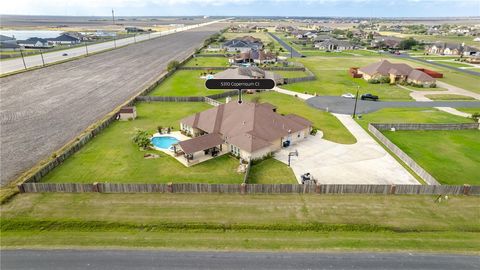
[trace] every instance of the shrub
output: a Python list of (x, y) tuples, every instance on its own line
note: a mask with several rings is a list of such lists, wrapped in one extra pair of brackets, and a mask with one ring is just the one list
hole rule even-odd
[(381, 83), (390, 83), (390, 78), (385, 76), (384, 76), (380, 78), (379, 81)]
[(312, 128), (311, 132), (310, 130), (310, 135), (316, 136), (315, 135), (317, 134), (318, 130), (317, 128), (313, 127)]
[(147, 131), (139, 129), (136, 129), (135, 134), (132, 138), (132, 141), (139, 146), (139, 147), (144, 149), (150, 146), (151, 144), (150, 137)]
[(379, 80), (375, 79), (369, 79), (367, 82), (371, 84), (378, 84), (381, 82)]
[(169, 72), (174, 70), (181, 64), (178, 61), (174, 60), (175, 61), (170, 61), (167, 66), (167, 71)]
[(480, 112), (474, 112), (476, 113), (472, 113), (471, 118), (476, 121), (478, 121), (480, 118)]

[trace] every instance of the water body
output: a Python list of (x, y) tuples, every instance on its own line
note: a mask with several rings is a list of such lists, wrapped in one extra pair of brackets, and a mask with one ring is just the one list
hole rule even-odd
[(45, 30), (0, 30), (0, 34), (5, 36), (14, 37), (18, 40), (25, 40), (32, 37), (45, 38), (54, 38), (59, 36), (63, 31)]

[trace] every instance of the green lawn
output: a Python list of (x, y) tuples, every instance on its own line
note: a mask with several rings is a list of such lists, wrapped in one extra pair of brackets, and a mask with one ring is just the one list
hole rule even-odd
[(250, 184), (268, 184), (275, 183), (286, 184), (290, 183), (293, 184), (297, 184), (298, 182), (291, 168), (290, 168), (285, 164), (273, 158), (270, 158), (253, 164), (250, 171), (248, 182)]
[(197, 66), (200, 67), (226, 67), (230, 66), (229, 61), (228, 63), (228, 58), (224, 57), (195, 57), (188, 61), (184, 66), (191, 67)]
[(392, 86), (388, 84), (370, 84), (361, 78), (354, 79), (348, 73), (349, 67), (359, 67), (367, 65), (374, 62), (379, 61), (379, 59), (372, 57), (309, 57), (298, 60), (317, 75), (317, 80), (313, 81), (296, 83), (282, 86), (283, 88), (303, 93), (305, 92), (312, 94), (338, 96), (345, 93), (355, 93), (358, 85), (361, 94), (366, 93), (371, 93), (379, 96), (383, 100), (412, 100), (408, 91), (397, 86)]
[(476, 100), (472, 97), (466, 96), (454, 94), (430, 94), (424, 96), (432, 100)]
[(388, 138), (411, 157), (442, 184), (457, 185), (469, 184), (474, 185), (480, 185), (480, 173), (479, 169), (480, 159), (480, 145), (479, 141), (480, 135), (480, 130), (456, 130), (454, 131), (394, 131), (396, 132), (387, 131), (383, 132)]
[(466, 63), (450, 61), (434, 61), (437, 63), (450, 66), (455, 67), (472, 67), (472, 65)]
[(478, 248), (480, 244), (479, 215), (479, 197), (450, 196), (449, 200), (437, 204), (435, 196), (374, 196), (360, 195), (324, 196), (306, 195), (253, 195), (197, 194), (77, 194), (45, 193), (41, 194), (20, 194), (1, 206), (0, 211), (2, 218), (1, 229), (2, 239), (1, 248), (149, 248), (231, 250), (323, 251), (405, 251), (470, 253), (479, 254)]
[(472, 114), (475, 113), (480, 113), (480, 108), (456, 108), (457, 110), (468, 113)]
[(428, 41), (433, 42), (440, 41), (444, 42), (459, 43), (459, 44), (464, 43), (467, 45), (475, 47), (480, 47), (480, 43), (473, 41), (474, 37), (468, 36), (446, 35), (448, 36), (430, 35), (409, 34), (405, 34), (394, 32), (380, 32), (380, 34), (385, 35), (389, 35), (396, 36), (404, 38), (412, 37), (418, 40)]
[(200, 78), (202, 71), (198, 70), (179, 70), (172, 75), (154, 89), (149, 95), (156, 96), (203, 96), (221, 93), (225, 91), (219, 90), (210, 90), (205, 87), (205, 79)]
[(79, 183), (108, 182), (113, 183), (153, 183), (186, 182), (225, 183), (242, 183), (243, 175), (236, 172), (238, 160), (227, 155), (204, 162), (188, 168), (173, 158), (159, 151), (152, 150), (147, 151), (161, 156), (157, 159), (143, 159), (144, 152), (140, 151), (131, 140), (136, 128), (146, 129), (153, 134), (158, 126), (170, 126), (178, 130), (179, 126), (179, 120), (194, 113), (210, 108), (206, 103), (161, 103), (137, 103), (137, 110), (138, 117), (135, 121), (114, 122), (80, 150), (68, 159), (61, 165), (44, 177), (43, 182), (56, 183), (74, 182)]
[(309, 75), (306, 72), (302, 71), (288, 71), (278, 70), (274, 70), (273, 72), (281, 75), (282, 77), (287, 78), (305, 77)]
[(465, 123), (472, 122), (472, 120), (463, 117), (457, 116), (438, 110), (434, 108), (389, 108), (366, 114), (362, 115), (362, 119), (357, 119), (357, 122), (366, 129), (369, 123)]
[[(331, 114), (308, 106), (303, 100), (290, 96), (271, 91), (273, 92), (264, 92), (260, 94), (255, 94), (260, 96), (260, 102), (268, 102), (277, 106), (279, 113), (287, 114), (292, 113), (297, 114), (308, 119), (313, 122), (313, 126), (323, 131), (325, 139), (333, 141), (338, 143), (351, 144), (356, 142), (356, 140), (340, 121)], [(247, 95), (244, 97), (248, 100), (251, 99), (256, 95)]]

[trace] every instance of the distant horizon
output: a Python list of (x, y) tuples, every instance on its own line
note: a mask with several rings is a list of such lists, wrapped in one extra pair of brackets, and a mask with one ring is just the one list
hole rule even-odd
[[(192, 15), (128, 15), (119, 15), (115, 14), (115, 18), (136, 18), (140, 17), (147, 18), (151, 18), (156, 17), (161, 18), (190, 17), (203, 17), (228, 18), (230, 17), (235, 18), (271, 18), (294, 19), (338, 19), (336, 18), (345, 19), (480, 19), (480, 15), (464, 16), (422, 16), (411, 17), (393, 16), (385, 17), (351, 16), (330, 16), (326, 15), (318, 16), (274, 16), (268, 15), (264, 16), (260, 15), (250, 16), (242, 16), (238, 15), (234, 16), (210, 15), (206, 14)], [(111, 18), (111, 15), (60, 15), (38, 14), (0, 14), (0, 16), (19, 16), (42, 17), (88, 17), (107, 18)]]
[(55, 0), (36, 1), (32, 0), (18, 0), (2, 3), (2, 12), (11, 15), (64, 16), (106, 17), (111, 15), (112, 7), (117, 16), (209, 16), (222, 16), (249, 17), (253, 16), (266, 17), (343, 17), (388, 18), (400, 18), (475, 17), (480, 16), (480, 1), (476, 0), (391, 0), (387, 1), (379, 0), (307, 0), (303, 1), (289, 0), (104, 0), (100, 1), (94, 0), (70, 0), (66, 2)]

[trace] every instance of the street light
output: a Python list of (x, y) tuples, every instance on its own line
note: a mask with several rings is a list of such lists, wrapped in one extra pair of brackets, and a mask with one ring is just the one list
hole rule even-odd
[(291, 160), (291, 156), (295, 156), (298, 157), (298, 150), (293, 151), (295, 152), (290, 152), (288, 155), (288, 165), (290, 168)]

